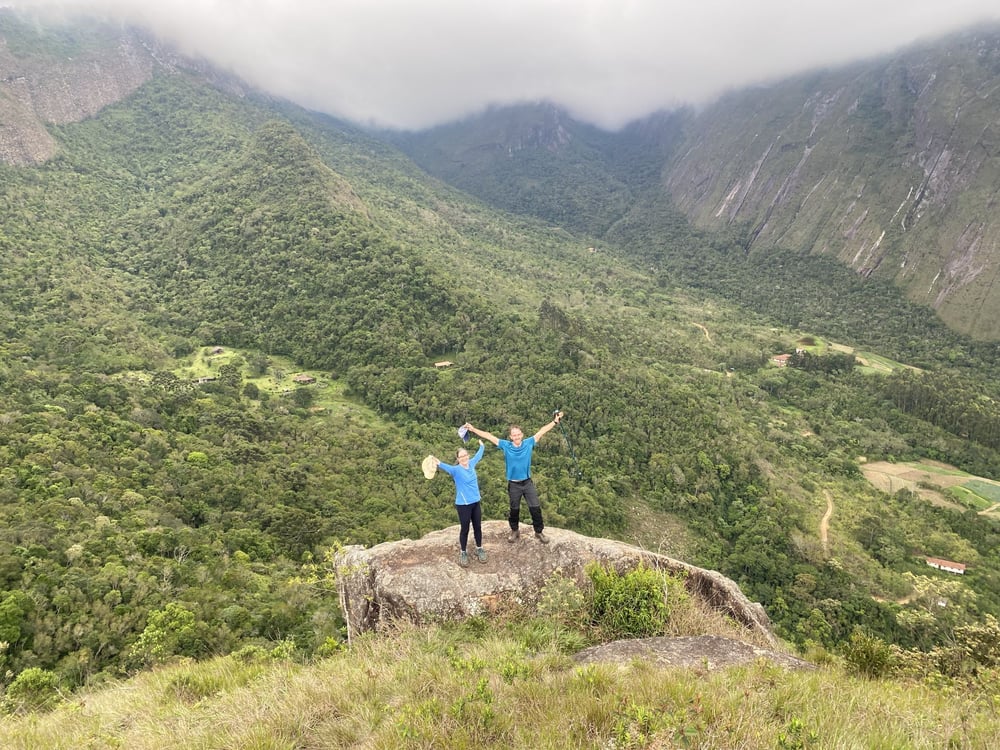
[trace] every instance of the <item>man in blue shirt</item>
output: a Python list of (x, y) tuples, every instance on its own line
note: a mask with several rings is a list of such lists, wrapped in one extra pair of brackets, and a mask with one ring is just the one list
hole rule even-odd
[(543, 543), (548, 543), (548, 539), (543, 532), (544, 527), (539, 499), (531, 477), (531, 460), (534, 447), (540, 438), (559, 423), (563, 414), (558, 411), (551, 422), (544, 425), (531, 437), (525, 439), (521, 428), (515, 424), (510, 427), (510, 440), (500, 439), (488, 432), (482, 431), (469, 424), (463, 425), (470, 431), (493, 444), (504, 453), (509, 504), (509, 515), (508, 519), (510, 530), (507, 540), (512, 543), (519, 539), (519, 513), (522, 496), (527, 502), (536, 539)]

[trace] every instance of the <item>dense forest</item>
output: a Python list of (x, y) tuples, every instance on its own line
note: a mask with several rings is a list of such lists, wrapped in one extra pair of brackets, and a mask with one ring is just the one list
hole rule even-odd
[[(336, 121), (253, 97), (235, 99), (180, 71), (161, 72), (132, 97), (81, 123), (53, 128), (60, 155), (38, 168), (0, 167), (0, 515), (0, 658), (8, 681), (30, 666), (50, 670), (71, 686), (146, 667), (172, 655), (205, 656), (276, 642), (307, 655), (335, 648), (343, 635), (335, 598), (310, 583), (307, 572), (332, 546), (413, 537), (454, 522), (448, 488), (419, 475), (419, 458), (454, 447), (456, 426), (467, 420), (498, 433), (517, 422), (530, 434), (557, 408), (566, 411), (565, 430), (541, 442), (535, 470), (549, 524), (653, 546), (731, 577), (767, 609), (781, 638), (836, 649), (859, 627), (905, 647), (932, 648), (958, 627), (1000, 613), (1000, 525), (995, 514), (930, 504), (910, 490), (887, 495), (865, 481), (859, 461), (934, 459), (987, 479), (1000, 479), (997, 348), (964, 340), (884, 286), (859, 278), (828, 261), (743, 253), (740, 239), (694, 232), (668, 205), (636, 200), (599, 242), (558, 222), (497, 212), (427, 177), (391, 145)], [(884, 374), (867, 371), (851, 358), (813, 345), (822, 339), (878, 353), (902, 364)], [(489, 518), (505, 515), (500, 463), (488, 453), (480, 470)], [(970, 563), (960, 586), (927, 568), (923, 553)], [(817, 527), (827, 496), (837, 504), (830, 551), (819, 545)], [(778, 369), (770, 357), (800, 348), (809, 353)], [(311, 372), (317, 382), (297, 386), (289, 372)], [(957, 607), (933, 607), (944, 590)]]

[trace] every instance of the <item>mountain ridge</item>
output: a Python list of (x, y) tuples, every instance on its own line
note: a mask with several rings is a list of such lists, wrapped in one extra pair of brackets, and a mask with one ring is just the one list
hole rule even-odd
[[(701, 110), (655, 113), (613, 134), (576, 122), (554, 103), (495, 108), (465, 120), (418, 133), (375, 133), (403, 150), (432, 175), (509, 211), (533, 216), (602, 238), (649, 196), (661, 192), (698, 227), (730, 231), (747, 252), (781, 246), (795, 253), (829, 255), (861, 275), (883, 277), (901, 288), (909, 299), (933, 309), (953, 329), (983, 341), (999, 338), (1000, 294), (995, 282), (1000, 271), (1000, 226), (992, 220), (996, 178), (1000, 171), (1000, 131), (994, 127), (989, 92), (1000, 85), (1000, 29), (978, 28), (870, 61), (730, 93)], [(55, 156), (55, 142), (45, 125), (80, 121), (132, 92), (157, 71), (183, 67), (240, 96), (250, 93), (248, 86), (197, 61), (187, 60), (135, 31), (94, 24), (77, 33), (51, 34), (80, 59), (59, 59), (37, 51), (37, 42), (16, 43), (34, 33), (6, 11), (9, 41), (0, 56), (8, 125), (0, 131), (0, 159), (11, 164), (39, 164)]]

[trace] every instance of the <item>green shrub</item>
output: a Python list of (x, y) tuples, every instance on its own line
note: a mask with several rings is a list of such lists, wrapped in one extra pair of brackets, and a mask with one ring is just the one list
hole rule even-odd
[(249, 644), (231, 653), (230, 656), (242, 664), (258, 664), (265, 661), (269, 658), (268, 652), (259, 645)]
[(285, 639), (275, 645), (270, 652), (271, 658), (275, 660), (287, 660), (293, 658), (297, 648), (294, 639)]
[(870, 678), (880, 678), (888, 675), (894, 666), (894, 658), (891, 646), (876, 636), (858, 629), (853, 632), (848, 643), (845, 647), (845, 660), (850, 670), (857, 674)]
[(55, 673), (36, 667), (31, 667), (21, 672), (13, 681), (7, 689), (2, 702), (4, 711), (11, 713), (17, 713), (46, 710), (55, 706), (61, 699), (59, 680)]
[(665, 630), (670, 615), (671, 607), (667, 599), (668, 576), (645, 565), (641, 565), (623, 575), (613, 569), (594, 564), (586, 569), (594, 587), (591, 609), (593, 620), (609, 638), (647, 637), (662, 634)]
[(587, 597), (573, 578), (565, 576), (561, 570), (556, 570), (546, 582), (542, 589), (537, 611), (540, 615), (557, 621), (565, 625), (573, 625), (582, 623), (587, 612), (588, 606)]

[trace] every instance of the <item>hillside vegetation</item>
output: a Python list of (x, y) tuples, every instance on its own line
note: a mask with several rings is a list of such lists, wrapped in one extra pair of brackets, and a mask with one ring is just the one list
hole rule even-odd
[(852, 676), (833, 666), (810, 672), (789, 672), (762, 662), (728, 670), (666, 669), (647, 663), (577, 665), (567, 651), (573, 642), (552, 622), (538, 621), (497, 627), (474, 621), (458, 629), (423, 628), (366, 638), (345, 651), (306, 666), (279, 654), (245, 652), (193, 664), (170, 665), (98, 691), (88, 690), (43, 717), (8, 717), (0, 722), (0, 743), (11, 750), (74, 750), (82, 747), (157, 750), (164, 747), (274, 749), (359, 747), (374, 748), (611, 748), (615, 750), (668, 747), (773, 749), (906, 747), (918, 750), (993, 748), (998, 740), (995, 697), (916, 683)]
[(981, 341), (997, 342), (1000, 299), (995, 290), (999, 230), (994, 215), (998, 169), (996, 90), (1000, 73), (1000, 27), (980, 25), (951, 37), (924, 42), (891, 55), (732, 92), (698, 111), (660, 112), (612, 134), (590, 129), (551, 105), (512, 107), (395, 139), (425, 170), (495, 205), (614, 242), (620, 225), (648, 227), (647, 217), (634, 217), (637, 205), (666, 205), (700, 228), (730, 235), (733, 250), (765, 266), (781, 266), (799, 276), (814, 276), (816, 255), (903, 290), (908, 300), (936, 311), (951, 328)]
[[(783, 253), (745, 255), (734, 238), (697, 232), (663, 198), (635, 200), (600, 242), (575, 228), (499, 211), (427, 176), (392, 145), (336, 121), (255, 96), (233, 97), (188, 68), (161, 68), (133, 94), (85, 121), (50, 127), (59, 153), (39, 167), (0, 166), (0, 634), (4, 689), (16, 695), (38, 683), (66, 691), (143, 672), (174, 658), (207, 659), (251, 648), (304, 660), (336, 651), (344, 636), (335, 596), (305, 575), (337, 543), (376, 544), (454, 523), (449, 488), (423, 480), (418, 460), (456, 447), (455, 428), (466, 420), (500, 435), (514, 422), (531, 434), (558, 408), (566, 411), (565, 430), (541, 442), (534, 468), (548, 524), (635, 542), (726, 574), (766, 608), (781, 638), (800, 649), (839, 655), (862, 630), (874, 644), (930, 654), (1000, 611), (1000, 527), (993, 517), (936, 506), (905, 490), (888, 496), (865, 481), (858, 461), (933, 459), (992, 480), (1000, 477), (1000, 426), (995, 349), (963, 339), (883, 285), (818, 257), (792, 267)], [(780, 369), (770, 361), (819, 337), (889, 358), (907, 367), (866, 372), (847, 351), (810, 352)], [(502, 475), (481, 474), (488, 518), (506, 514)], [(949, 663), (949, 680), (994, 667), (993, 656), (979, 654)], [(924, 554), (969, 564), (961, 580), (926, 567)], [(818, 531), (830, 497), (836, 507), (825, 545)], [(317, 383), (284, 385), (297, 373), (310, 373)]]

